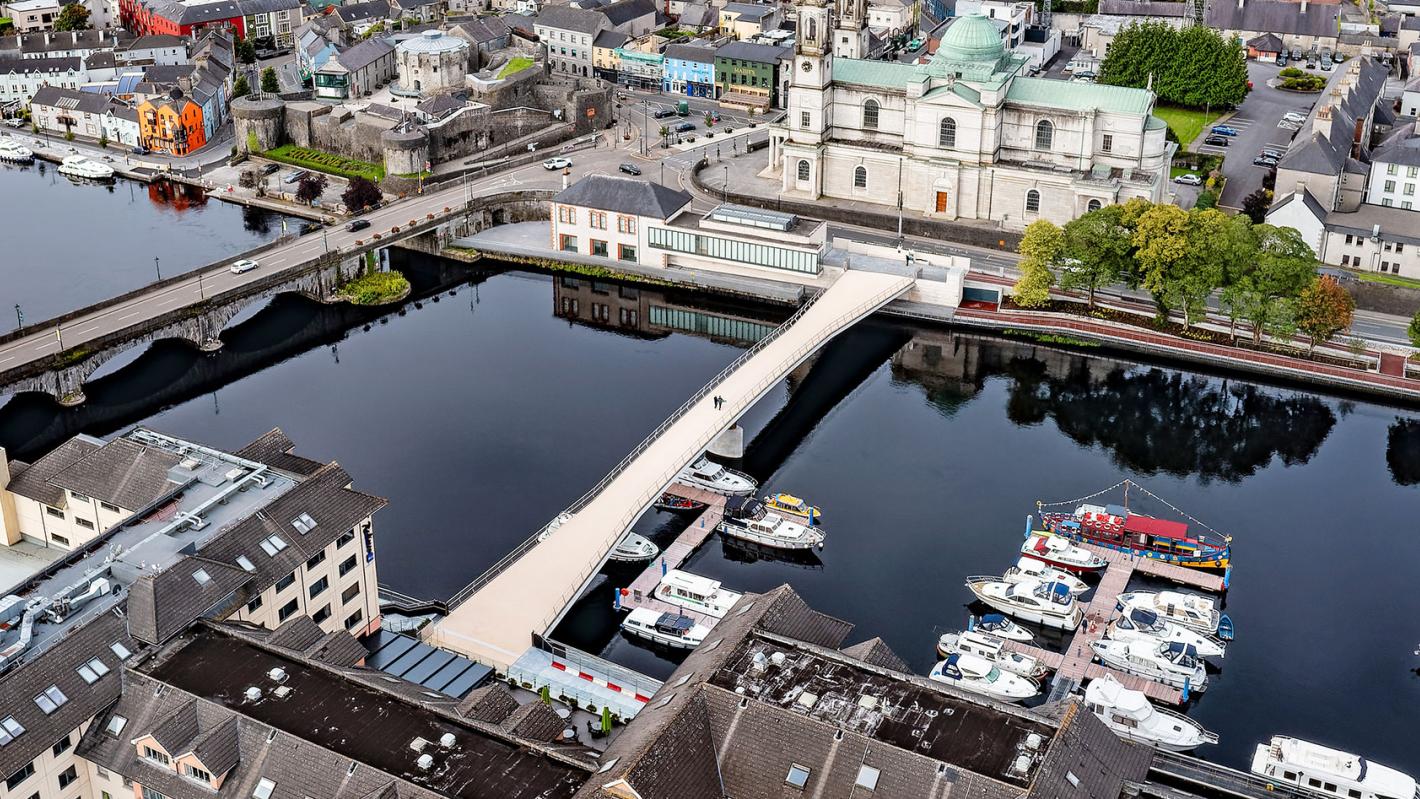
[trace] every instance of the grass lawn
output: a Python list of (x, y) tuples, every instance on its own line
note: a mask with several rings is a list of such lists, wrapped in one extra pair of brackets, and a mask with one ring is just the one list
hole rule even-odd
[(1395, 275), (1372, 272), (1354, 272), (1355, 276), (1361, 280), (1365, 281), (1409, 288), (1420, 289), (1420, 280), (1410, 278), (1406, 278)]
[(502, 79), (518, 73), (534, 65), (534, 59), (527, 57), (520, 56), (510, 59), (498, 74), (497, 78)]
[(1165, 122), (1180, 142), (1182, 148), (1187, 148), (1202, 131), (1222, 114), (1212, 114), (1201, 110), (1172, 106), (1158, 105), (1153, 113)]
[(303, 148), (287, 144), (260, 154), (276, 161), (345, 178), (362, 177), (376, 183), (383, 179), (385, 174), (383, 165), (362, 161), (307, 148)]

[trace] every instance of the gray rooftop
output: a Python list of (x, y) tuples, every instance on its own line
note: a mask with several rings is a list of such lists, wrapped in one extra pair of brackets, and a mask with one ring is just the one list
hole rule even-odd
[(331, 58), (351, 72), (359, 71), (378, 61), (383, 58), (393, 58), (395, 48), (389, 44), (387, 40), (380, 37), (373, 37), (354, 45)]
[(656, 6), (649, 0), (619, 0), (599, 9), (613, 26), (619, 27), (638, 19), (656, 13)]
[(1332, 38), (1337, 37), (1340, 6), (1333, 4), (1307, 3), (1303, 12), (1303, 4), (1290, 0), (1249, 0), (1242, 4), (1231, 2), (1212, 2), (1207, 5), (1206, 24), (1214, 29), (1244, 32), (1268, 32), (1285, 35), (1299, 35)]
[(1373, 150), (1371, 159), (1374, 164), (1392, 163), (1404, 166), (1420, 166), (1420, 135), (1417, 135), (1415, 122), (1409, 122), (1395, 129), (1389, 137), (1378, 147)]
[(687, 192), (648, 181), (626, 177), (593, 174), (586, 176), (554, 197), (554, 202), (665, 220), (690, 204), (692, 198)]
[(729, 2), (722, 7), (721, 11), (739, 15), (740, 19), (751, 21), (760, 20), (778, 10), (776, 5), (755, 3)]
[(715, 48), (705, 45), (683, 44), (671, 44), (666, 47), (664, 54), (667, 59), (676, 59), (689, 62), (702, 63), (713, 63), (715, 56)]
[(788, 53), (792, 51), (792, 46), (784, 47), (741, 41), (737, 41), (722, 46), (716, 52), (717, 60), (729, 59), (772, 64), (776, 63)]
[(592, 11), (563, 6), (545, 5), (535, 19), (536, 25), (556, 30), (563, 30), (580, 33), (591, 34), (609, 25), (606, 16), (599, 11)]

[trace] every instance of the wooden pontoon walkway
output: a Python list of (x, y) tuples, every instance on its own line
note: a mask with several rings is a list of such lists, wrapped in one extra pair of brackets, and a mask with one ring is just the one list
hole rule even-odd
[(660, 582), (664, 570), (678, 569), (705, 540), (713, 535), (724, 514), (726, 497), (704, 490), (677, 483), (668, 488), (667, 493), (706, 503), (708, 507), (628, 586), (629, 594), (621, 599), (621, 609), (627, 612), (643, 607), (661, 611), (672, 611), (692, 618), (708, 627), (713, 627), (720, 619), (654, 598), (653, 592)]

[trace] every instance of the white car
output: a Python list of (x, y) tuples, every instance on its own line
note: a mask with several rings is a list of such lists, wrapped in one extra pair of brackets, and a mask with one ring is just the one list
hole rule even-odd
[(234, 274), (242, 274), (256, 269), (259, 265), (257, 261), (250, 259), (242, 259), (233, 263), (230, 267), (230, 272)]
[(1303, 113), (1292, 111), (1284, 114), (1281, 120), (1299, 124), (1305, 122), (1306, 117)]
[(572, 160), (562, 157), (556, 157), (543, 162), (543, 167), (547, 170), (554, 170), (568, 168), (572, 166)]
[(1197, 186), (1202, 185), (1203, 181), (1199, 175), (1192, 173), (1176, 176), (1173, 182), (1184, 185)]

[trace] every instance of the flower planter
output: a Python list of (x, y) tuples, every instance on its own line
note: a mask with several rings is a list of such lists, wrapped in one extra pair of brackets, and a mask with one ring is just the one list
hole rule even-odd
[(360, 246), (364, 243), (362, 239), (356, 239), (355, 241), (355, 245)]
[(391, 233), (397, 233), (401, 230), (399, 226), (393, 226), (391, 230)]
[(434, 220), (436, 216), (432, 213), (428, 213), (425, 217), (429, 220)]
[(381, 239), (381, 234), (377, 233), (376, 233), (372, 235), (372, 240), (377, 240)]

